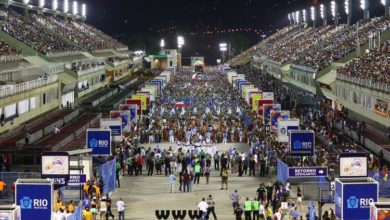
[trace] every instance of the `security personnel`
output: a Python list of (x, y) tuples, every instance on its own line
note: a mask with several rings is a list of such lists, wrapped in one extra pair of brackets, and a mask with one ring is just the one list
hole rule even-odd
[(258, 198), (254, 198), (253, 202), (252, 203), (253, 220), (259, 220), (259, 205), (260, 205), (258, 200), (256, 199)]
[(252, 208), (252, 203), (247, 196), (245, 203), (244, 201), (244, 208), (245, 220), (251, 220)]

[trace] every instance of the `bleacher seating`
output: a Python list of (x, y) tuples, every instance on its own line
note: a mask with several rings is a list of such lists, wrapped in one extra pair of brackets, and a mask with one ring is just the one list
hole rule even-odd
[(47, 54), (53, 53), (79, 50), (79, 48), (65, 41), (59, 37), (55, 35), (55, 33), (49, 31), (37, 22), (32, 19), (28, 17), (24, 17), (11, 10), (0, 10), (0, 23), (2, 30), (15, 38), (20, 41), (26, 44), (36, 50), (42, 53)]
[[(55, 123), (61, 120), (71, 120), (70, 116), (74, 117), (78, 115), (79, 110), (67, 109), (62, 110), (57, 110), (46, 115), (25, 125), (22, 129), (18, 129), (14, 131), (11, 131), (4, 135), (0, 138), (0, 147), (11, 147), (20, 144), (31, 144), (32, 140), (29, 140), (29, 143), (25, 142), (26, 135), (27, 133), (31, 135), (37, 134), (42, 132), (42, 135), (39, 134), (37, 138), (44, 136), (44, 130)], [(52, 133), (52, 130), (46, 129), (46, 133)], [(51, 126), (50, 128), (54, 129), (54, 126)]]
[(80, 134), (88, 128), (91, 122), (95, 124), (97, 118), (99, 114), (95, 113), (84, 113), (62, 128), (58, 134), (53, 134), (46, 138), (36, 143), (36, 145), (41, 146), (46, 146), (55, 147), (62, 142), (61, 146), (66, 144), (64, 141), (68, 142), (74, 139), (74, 137), (78, 134)]

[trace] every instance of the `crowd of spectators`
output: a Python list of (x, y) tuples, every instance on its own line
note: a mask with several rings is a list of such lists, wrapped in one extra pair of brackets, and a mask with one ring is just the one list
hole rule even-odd
[(68, 51), (74, 51), (79, 49), (76, 46), (72, 45), (58, 37), (53, 33), (49, 31), (32, 19), (28, 17), (24, 17), (11, 10), (0, 10), (0, 23), (2, 30), (15, 38), (20, 41), (24, 43), (38, 51), (45, 54), (55, 53), (59, 52), (60, 53)]
[(390, 21), (388, 19), (382, 18), (374, 18), (366, 22), (359, 22), (351, 26), (343, 25), (335, 27), (309, 47), (292, 60), (292, 63), (313, 68), (320, 70), (331, 64), (331, 63), (344, 57), (356, 49), (357, 45), (356, 37), (358, 36), (359, 44), (362, 45), (368, 42), (370, 36), (377, 37), (379, 33), (387, 31), (390, 25)]
[(95, 68), (100, 66), (104, 66), (104, 62), (92, 62), (88, 63), (82, 62), (73, 62), (71, 66), (71, 70), (76, 73), (80, 72), (78, 71), (83, 71)]
[(110, 62), (115, 63), (124, 61), (129, 60), (129, 56), (112, 56), (114, 57), (109, 57), (108, 60)]
[(68, 21), (49, 15), (33, 15), (32, 18), (34, 21), (44, 26), (49, 29), (54, 31), (63, 37), (68, 39), (88, 50), (94, 52), (101, 50), (114, 48), (115, 49), (124, 48), (125, 46), (97, 29), (78, 21)]
[[(21, 58), (21, 51), (17, 50), (15, 47), (11, 46), (2, 40), (0, 40), (0, 62), (5, 62), (14, 61), (18, 59), (16, 58)], [(16, 59), (11, 59), (9, 58), (13, 57)]]
[(390, 41), (387, 41), (379, 47), (373, 49), (367, 53), (360, 57), (352, 60), (344, 67), (337, 69), (337, 74), (361, 79), (370, 81), (371, 82), (378, 82), (386, 84), (390, 84), (390, 71), (389, 64), (390, 45)]
[(320, 27), (315, 29), (313, 28), (309, 28), (296, 35), (295, 39), (286, 44), (279, 48), (273, 50), (267, 55), (273, 60), (282, 63), (289, 61), (294, 57), (295, 57), (300, 53), (309, 48), (313, 45), (317, 44), (332, 28), (330, 25), (325, 27)]

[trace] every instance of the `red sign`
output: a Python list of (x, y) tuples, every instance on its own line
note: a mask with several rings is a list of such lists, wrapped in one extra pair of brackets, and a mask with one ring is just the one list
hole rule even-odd
[(273, 104), (273, 100), (260, 100), (258, 101), (258, 105), (259, 107), (258, 112), (261, 117), (263, 117), (263, 109), (265, 104)]
[(140, 116), (142, 115), (141, 100), (135, 99), (126, 99), (125, 103), (131, 105), (137, 105), (137, 115)]

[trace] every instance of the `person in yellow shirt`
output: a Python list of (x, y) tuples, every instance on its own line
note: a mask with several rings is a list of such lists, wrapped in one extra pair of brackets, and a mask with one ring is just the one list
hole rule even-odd
[(83, 215), (83, 220), (91, 220), (93, 219), (93, 215), (89, 208), (90, 207), (86, 207), (83, 211), (82, 217)]
[(4, 181), (0, 180), (0, 199), (6, 186), (6, 183)]
[(71, 200), (68, 207), (68, 213), (73, 213), (75, 209), (75, 205), (73, 200)]

